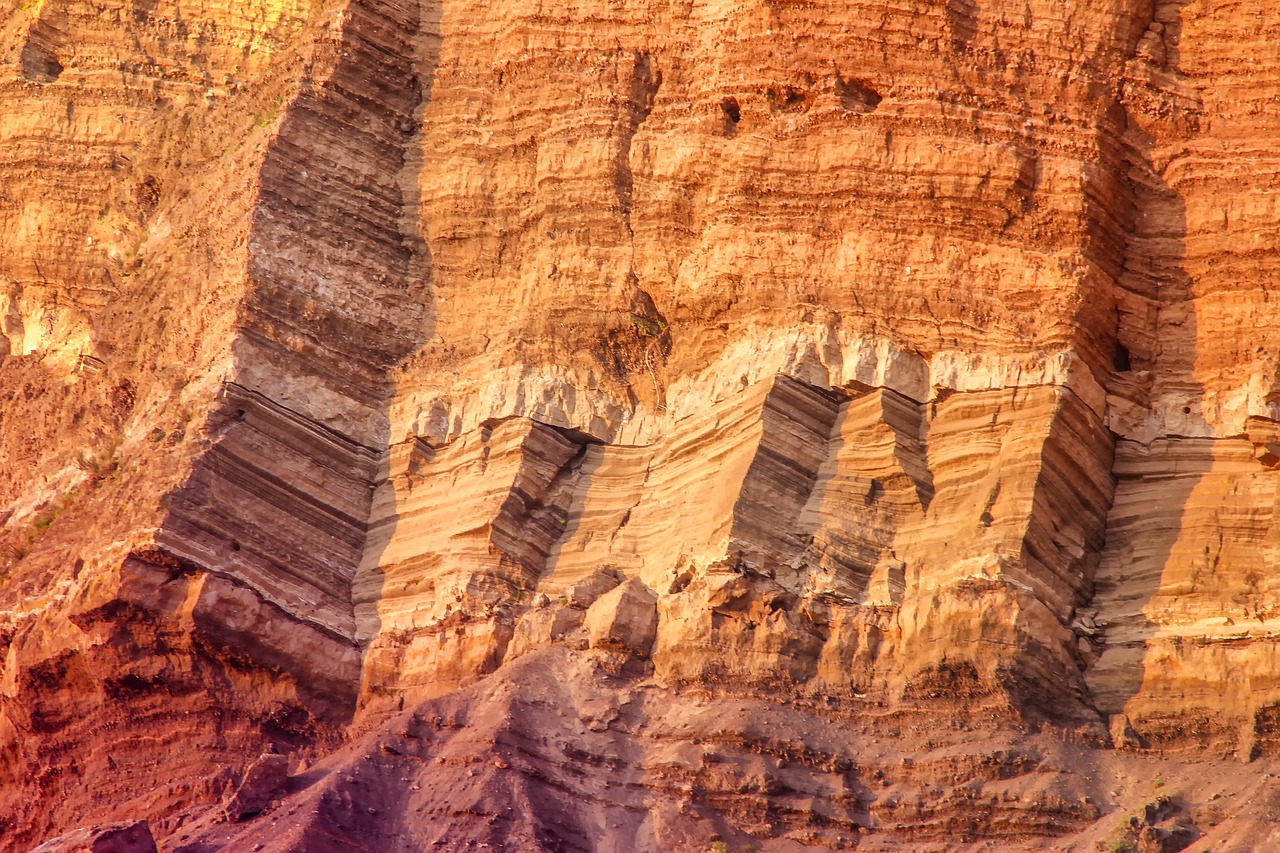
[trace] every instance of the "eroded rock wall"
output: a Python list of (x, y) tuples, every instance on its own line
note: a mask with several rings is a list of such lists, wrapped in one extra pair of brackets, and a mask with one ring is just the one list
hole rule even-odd
[[(1276, 739), (1271, 521), (1277, 458), (1275, 368), (1267, 283), (1274, 262), (1274, 16), (1261, 6), (1184, 3), (786, 3), (480, 4), (464, 0), (238, 4), (45, 0), (0, 11), (0, 392), (0, 516), (6, 529), (0, 751), (4, 830), (24, 844), (80, 825), (146, 817), (163, 840), (250, 843), (217, 823), (216, 808), (267, 746), (285, 753), (261, 802), (298, 795), (322, 816), (358, 803), (370, 820), (316, 819), (276, 841), (287, 850), (380, 827), (378, 808), (431, 801), (469, 839), (546, 846), (584, 836), (705, 849), (698, 819), (741, 842), (838, 845), (878, 831), (884, 844), (972, 842), (1083, 833), (1121, 798), (1077, 779), (1114, 745), (1269, 755)], [(365, 747), (348, 746), (312, 777), (296, 766), (382, 725), (399, 728), (373, 795), (337, 772)], [(725, 732), (683, 733), (660, 723), (661, 700), (691, 691), (727, 721)], [(406, 702), (455, 719), (461, 689), (477, 703), (478, 739), (427, 732)], [(467, 817), (499, 804), (560, 814), (485, 835)], [(511, 790), (453, 779), (467, 749), (493, 758)], [(557, 703), (579, 712), (584, 746), (548, 745), (579, 725), (550, 719)], [(741, 702), (796, 734), (786, 743), (761, 733)], [(873, 748), (881, 737), (903, 741), (900, 769)], [(402, 769), (406, 753), (438, 762), (437, 776)], [(573, 761), (600, 769), (601, 786), (570, 779)], [(484, 691), (528, 677), (519, 701)], [(1070, 747), (1023, 742), (1042, 726)], [(425, 843), (435, 830), (404, 822), (397, 831)], [(867, 756), (840, 752), (855, 731)], [(965, 738), (1003, 756), (984, 763)]]
[(1159, 3), (1135, 57), (1127, 65), (1122, 101), (1130, 120), (1122, 142), (1130, 148), (1137, 217), (1117, 291), (1125, 360), (1108, 397), (1111, 427), (1117, 434), (1116, 490), (1091, 618), (1098, 624), (1101, 655), (1089, 678), (1101, 711), (1126, 715), (1139, 732), (1161, 747), (1223, 750), (1246, 758), (1268, 750), (1275, 694), (1270, 672), (1275, 643), (1269, 586), (1275, 478), (1270, 444), (1274, 433), (1275, 344), (1266, 304), (1276, 253), (1268, 234), (1275, 220), (1274, 107), (1268, 106), (1276, 64), (1260, 55), (1237, 59), (1275, 32), (1275, 16), (1259, 5), (1226, 9), (1206, 4)]
[[(663, 441), (645, 446), (615, 446), (521, 418), (493, 424), (437, 450), (421, 440), (397, 447), (377, 504), (378, 516), (356, 602), (378, 671), (376, 691), (398, 695), (386, 679), (416, 684), (429, 696), (496, 667), (509, 654), (563, 639), (581, 624), (598, 596), (630, 577), (655, 593), (659, 619), (653, 658), (659, 677), (676, 684), (726, 679), (739, 684), (808, 683), (837, 693), (859, 688), (900, 696), (912, 680), (949, 661), (975, 665), (991, 691), (1024, 684), (1020, 707), (1038, 706), (1067, 718), (1087, 707), (1070, 616), (1088, 598), (1110, 490), (1110, 435), (1072, 392), (1047, 386), (1025, 392), (960, 393), (924, 404), (884, 389), (832, 392), (780, 376), (684, 422)], [(876, 625), (878, 649), (868, 654), (841, 626)]]

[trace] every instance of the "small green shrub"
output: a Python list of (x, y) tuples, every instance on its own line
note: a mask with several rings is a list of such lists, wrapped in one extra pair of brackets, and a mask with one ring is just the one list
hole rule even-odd
[(638, 331), (642, 336), (649, 337), (659, 337), (667, 331), (669, 325), (661, 318), (652, 318), (633, 313), (632, 317)]
[(284, 100), (283, 96), (278, 96), (268, 110), (254, 117), (254, 126), (259, 128), (264, 127), (274, 122), (278, 116), (283, 105)]

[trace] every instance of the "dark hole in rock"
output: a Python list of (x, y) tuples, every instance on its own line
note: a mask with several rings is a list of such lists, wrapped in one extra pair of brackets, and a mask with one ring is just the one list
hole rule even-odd
[(136, 674), (128, 674), (120, 678), (108, 679), (104, 684), (105, 693), (115, 699), (122, 699), (148, 692), (152, 686), (150, 682)]
[(729, 121), (735, 124), (739, 123), (741, 119), (741, 113), (740, 106), (736, 98), (730, 97), (726, 97), (721, 100), (720, 105), (722, 110)]
[(237, 552), (241, 551), (241, 544), (237, 541), (232, 541), (231, 546), (233, 551)]
[(1117, 342), (1113, 358), (1113, 367), (1119, 372), (1127, 372), (1132, 369), (1130, 353), (1127, 347)]
[(884, 98), (866, 82), (855, 79), (846, 79), (842, 77), (836, 77), (836, 91), (840, 98), (842, 108), (851, 112), (866, 113), (875, 110)]
[(139, 23), (147, 23), (155, 13), (160, 0), (135, 0), (133, 7), (133, 16), (135, 21)]
[(31, 33), (22, 50), (20, 61), (23, 76), (27, 81), (41, 83), (51, 83), (57, 80), (64, 69), (54, 53), (36, 33)]
[(149, 684), (145, 679), (135, 674), (128, 674), (118, 681), (120, 686), (130, 691), (140, 692), (148, 688)]
[(804, 111), (808, 102), (807, 92), (799, 88), (791, 86), (772, 86), (765, 92), (771, 108), (775, 111), (792, 112)]

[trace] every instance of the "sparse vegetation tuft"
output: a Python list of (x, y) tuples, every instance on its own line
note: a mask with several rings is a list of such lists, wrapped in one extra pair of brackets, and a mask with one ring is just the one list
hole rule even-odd
[(94, 484), (113, 477), (118, 469), (118, 462), (116, 458), (118, 444), (97, 454), (82, 451), (77, 458), (77, 466), (88, 473)]
[(79, 498), (79, 491), (75, 490), (64, 494), (60, 496), (37, 515), (32, 526), (41, 532), (46, 531), (60, 515), (68, 509)]
[(632, 317), (636, 327), (640, 334), (646, 337), (659, 337), (667, 331), (668, 325), (661, 317), (657, 318), (651, 318), (643, 315), (632, 313)]
[(264, 127), (273, 123), (279, 115), (284, 101), (283, 96), (278, 96), (268, 110), (254, 117), (254, 126), (258, 128)]
[(74, 490), (61, 495), (38, 510), (25, 530), (10, 537), (3, 549), (5, 558), (10, 562), (18, 562), (25, 558), (38, 540), (52, 527), (55, 522), (80, 496), (80, 490)]

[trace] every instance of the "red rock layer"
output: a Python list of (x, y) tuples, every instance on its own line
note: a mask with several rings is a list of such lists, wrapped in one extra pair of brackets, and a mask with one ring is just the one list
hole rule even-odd
[(0, 817), (7, 841), (26, 845), (84, 825), (144, 818), (166, 846), (238, 849), (268, 835), (278, 849), (342, 849), (359, 840), (569, 849), (1025, 844), (1061, 837), (1166, 849), (1219, 831), (1206, 780), (1180, 775), (1181, 797), (1155, 796), (1124, 774), (1150, 775), (1110, 747), (1269, 757), (1275, 744), (1274, 611), (1267, 577), (1277, 446), (1267, 281), (1274, 262), (1273, 23), (1263, 7), (1198, 3), (668, 4), (397, 2), (211, 4), (45, 0), (0, 12), (7, 52), (0, 61), (0, 517), (5, 525), (0, 720)]

